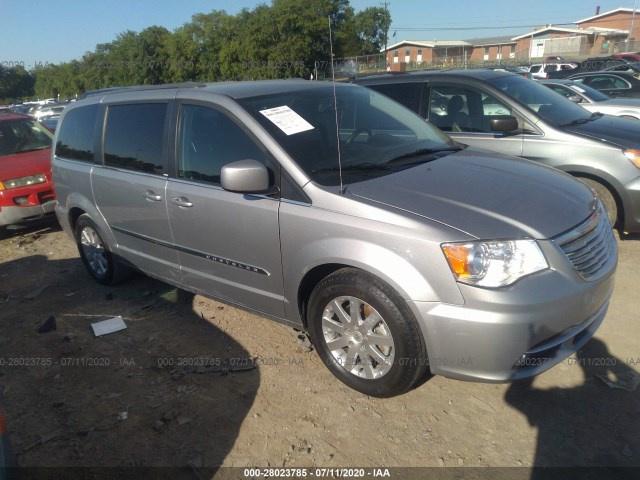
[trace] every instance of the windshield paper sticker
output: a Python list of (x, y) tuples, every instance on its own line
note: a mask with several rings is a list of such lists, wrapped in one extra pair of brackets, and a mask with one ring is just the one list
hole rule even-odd
[(314, 127), (292, 109), (285, 105), (273, 108), (262, 110), (259, 112), (262, 114), (283, 131), (286, 135), (290, 135), (314, 129)]

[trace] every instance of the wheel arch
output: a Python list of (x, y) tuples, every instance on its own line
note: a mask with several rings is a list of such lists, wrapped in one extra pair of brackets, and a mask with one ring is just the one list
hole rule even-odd
[(86, 214), (95, 222), (104, 241), (106, 241), (110, 249), (115, 252), (118, 244), (108, 223), (104, 218), (96, 205), (88, 198), (84, 195), (77, 193), (71, 193), (66, 199), (64, 203), (66, 210), (65, 212), (72, 235), (75, 231), (78, 220), (81, 215)]
[(617, 212), (617, 222), (624, 225), (625, 215), (625, 203), (618, 190), (612, 183), (605, 178), (589, 172), (579, 171), (568, 171), (568, 173), (579, 179), (584, 178), (589, 179), (602, 185), (610, 192), (616, 202)]
[(80, 216), (86, 213), (82, 208), (78, 207), (73, 207), (69, 210), (68, 214), (69, 224), (73, 232), (74, 231), (75, 231), (78, 219)]
[[(425, 252), (424, 256), (416, 256), (410, 251), (407, 257), (380, 245), (365, 241), (351, 239), (348, 243), (336, 238), (324, 238), (306, 245), (297, 251), (295, 256), (286, 261), (285, 276), (285, 296), (290, 299), (289, 306), (294, 307), (287, 311), (288, 319), (299, 319), (306, 329), (306, 307), (313, 289), (325, 277), (342, 268), (353, 268), (363, 271), (380, 279), (406, 301), (442, 301), (461, 305), (464, 301), (445, 261), (440, 262)], [(319, 252), (325, 253), (322, 257), (318, 257)], [(308, 259), (314, 259), (311, 264)], [(430, 275), (425, 276), (424, 271)]]
[(341, 263), (329, 263), (315, 266), (306, 273), (300, 282), (297, 294), (297, 306), (304, 328), (308, 329), (307, 310), (311, 294), (315, 287), (326, 277), (343, 268), (356, 268), (349, 265)]

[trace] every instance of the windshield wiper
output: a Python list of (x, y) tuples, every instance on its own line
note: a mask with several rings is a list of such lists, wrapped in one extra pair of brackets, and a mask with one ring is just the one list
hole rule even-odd
[[(411, 158), (428, 155), (445, 152), (456, 152), (462, 150), (462, 148), (458, 146), (453, 147), (429, 148), (424, 148), (409, 152), (393, 158), (385, 163), (388, 164), (394, 164), (405, 163), (404, 161)], [(432, 160), (432, 158), (427, 160), (427, 159), (416, 162), (407, 162), (410, 163), (423, 163), (427, 161)]]
[(345, 165), (340, 168), (339, 166), (335, 166), (323, 168), (312, 170), (312, 173), (316, 173), (338, 171), (369, 171), (390, 170), (390, 167), (383, 164), (369, 163), (358, 163), (360, 164)]
[(589, 122), (597, 119), (603, 116), (603, 114), (599, 112), (593, 112), (588, 118), (584, 118), (572, 120), (572, 121), (561, 124), (559, 126), (563, 127), (564, 126), (571, 126), (588, 123)]

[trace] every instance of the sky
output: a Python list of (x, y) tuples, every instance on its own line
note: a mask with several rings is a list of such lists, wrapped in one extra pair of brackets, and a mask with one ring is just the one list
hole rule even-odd
[[(0, 64), (9, 67), (17, 62), (29, 70), (39, 65), (55, 64), (81, 58), (84, 53), (95, 49), (96, 44), (112, 42), (119, 33), (129, 30), (138, 32), (152, 25), (162, 26), (172, 31), (190, 21), (193, 14), (221, 10), (234, 15), (244, 8), (252, 9), (260, 3), (270, 4), (270, 0), (58, 0), (0, 0)], [(595, 15), (596, 6), (600, 6), (601, 13), (621, 7), (640, 7), (640, 0), (459, 0), (455, 1), (431, 0), (389, 0), (388, 5), (392, 18), (389, 35), (389, 45), (404, 40), (459, 40), (506, 35), (516, 36), (531, 31), (532, 27), (550, 24), (559, 25), (571, 23)], [(373, 6), (382, 6), (385, 0), (351, 0), (351, 5), (357, 11)]]

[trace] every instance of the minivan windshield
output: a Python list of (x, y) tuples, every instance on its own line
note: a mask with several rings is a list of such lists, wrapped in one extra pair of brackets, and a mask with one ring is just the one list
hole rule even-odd
[(276, 140), (313, 181), (323, 185), (338, 185), (340, 181), (340, 164), (344, 183), (352, 183), (385, 175), (448, 155), (462, 147), (411, 111), (382, 95), (362, 87), (340, 84), (333, 85), (329, 83), (309, 89), (292, 90), (288, 92), (238, 99), (238, 103), (244, 107)]
[(540, 116), (544, 121), (552, 125), (557, 126), (579, 123), (588, 121), (592, 118), (590, 112), (550, 89), (534, 81), (516, 75), (500, 77), (488, 81), (489, 83), (511, 97), (526, 108)]

